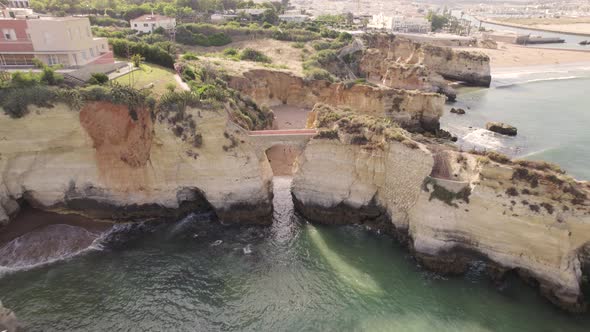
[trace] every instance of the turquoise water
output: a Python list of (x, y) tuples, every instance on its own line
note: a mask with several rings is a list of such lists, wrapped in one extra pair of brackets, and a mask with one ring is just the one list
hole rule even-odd
[(359, 227), (319, 227), (310, 225), (294, 214), (289, 190), (290, 178), (275, 178), (275, 222), (271, 228), (223, 228), (204, 220), (187, 219), (169, 226), (161, 226), (116, 249), (97, 250), (57, 263), (4, 276), (0, 281), (0, 296), (6, 306), (12, 308), (31, 331), (442, 331), (519, 331), (590, 331), (590, 315), (569, 315), (556, 308), (519, 280), (511, 280), (497, 287), (483, 276), (477, 263), (465, 277), (446, 278), (424, 270), (389, 237), (373, 233)]
[[(578, 179), (590, 180), (590, 131), (587, 127), (590, 123), (590, 75), (586, 72), (567, 71), (561, 74), (558, 79), (550, 79), (549, 74), (506, 75), (495, 77), (490, 89), (476, 89), (470, 88), (461, 90), (456, 103), (447, 106), (464, 108), (468, 113), (460, 116), (447, 112), (441, 120), (442, 126), (460, 138), (458, 144), (466, 150), (474, 148), (499, 151), (515, 157), (544, 160), (559, 164)], [(484, 130), (487, 121), (499, 121), (518, 127), (518, 137), (507, 137)]]

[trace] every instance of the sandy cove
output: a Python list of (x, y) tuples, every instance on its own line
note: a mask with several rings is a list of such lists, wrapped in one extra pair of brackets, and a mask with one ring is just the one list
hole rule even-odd
[(504, 43), (498, 43), (498, 49), (474, 48), (456, 48), (454, 49), (474, 50), (481, 51), (490, 57), (490, 65), (493, 72), (500, 68), (510, 68), (534, 66), (571, 64), (590, 65), (590, 51), (572, 50), (552, 49), (532, 47), (528, 47)]

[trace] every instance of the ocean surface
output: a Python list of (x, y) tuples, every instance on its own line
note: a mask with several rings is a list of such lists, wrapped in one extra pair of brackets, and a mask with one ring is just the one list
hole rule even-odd
[[(590, 315), (570, 315), (556, 308), (517, 278), (496, 286), (484, 276), (480, 265), (474, 264), (469, 273), (462, 277), (443, 277), (422, 269), (392, 238), (358, 227), (314, 227), (294, 214), (289, 190), (291, 178), (275, 177), (274, 224), (269, 228), (225, 228), (199, 216), (192, 216), (172, 224), (146, 229), (145, 234), (121, 246), (110, 247), (99, 244), (101, 237), (85, 253), (57, 262), (18, 272), (7, 273), (0, 280), (0, 295), (5, 306), (12, 308), (30, 331), (425, 331), (454, 332), (503, 331), (523, 332), (590, 331)], [(63, 232), (80, 233), (69, 226)]]
[[(519, 158), (543, 160), (559, 164), (577, 179), (590, 180), (590, 80), (590, 67), (582, 65), (564, 65), (547, 67), (540, 66), (523, 69), (515, 68), (493, 74), (492, 88), (460, 88), (456, 103), (448, 104), (446, 112), (441, 121), (441, 125), (459, 138), (458, 144), (465, 150), (475, 148), (479, 150), (495, 150)], [(484, 129), (487, 121), (499, 121), (518, 127), (518, 134), (515, 138), (492, 133)], [(449, 113), (451, 107), (466, 109), (467, 114), (463, 115)]]

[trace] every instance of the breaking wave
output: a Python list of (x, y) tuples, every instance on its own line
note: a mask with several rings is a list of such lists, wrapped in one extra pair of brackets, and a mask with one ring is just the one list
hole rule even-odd
[(100, 243), (101, 233), (94, 233), (80, 227), (63, 224), (53, 224), (35, 230), (20, 236), (0, 247), (0, 276), (13, 272), (31, 269), (71, 258), (86, 252), (96, 250), (102, 250)]

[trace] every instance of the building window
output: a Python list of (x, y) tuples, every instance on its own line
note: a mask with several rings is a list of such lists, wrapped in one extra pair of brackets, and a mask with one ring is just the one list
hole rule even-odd
[(44, 35), (44, 41), (46, 45), (48, 45), (52, 43), (52, 37), (50, 33), (48, 32), (44, 32), (43, 37)]
[(3, 37), (7, 40), (16, 40), (16, 33), (14, 29), (3, 29), (2, 31)]
[(137, 27), (137, 23), (136, 24), (135, 22), (134, 27)]
[(103, 44), (102, 43), (101, 47), (104, 51), (105, 48), (105, 45)]
[(87, 60), (87, 56), (86, 51), (82, 51), (82, 58), (85, 60)]
[(92, 59), (95, 55), (94, 52), (94, 49), (93, 48), (89, 48), (89, 52)]
[(149, 26), (148, 23), (143, 23), (145, 24), (142, 26), (147, 27)]
[(90, 37), (91, 37), (91, 32), (90, 27), (87, 27), (87, 36)]
[(59, 57), (56, 55), (49, 55), (48, 58), (48, 63), (51, 67), (51, 65), (55, 65), (59, 64)]
[(69, 27), (67, 30), (67, 34), (70, 40), (72, 40), (72, 35), (71, 30)]

